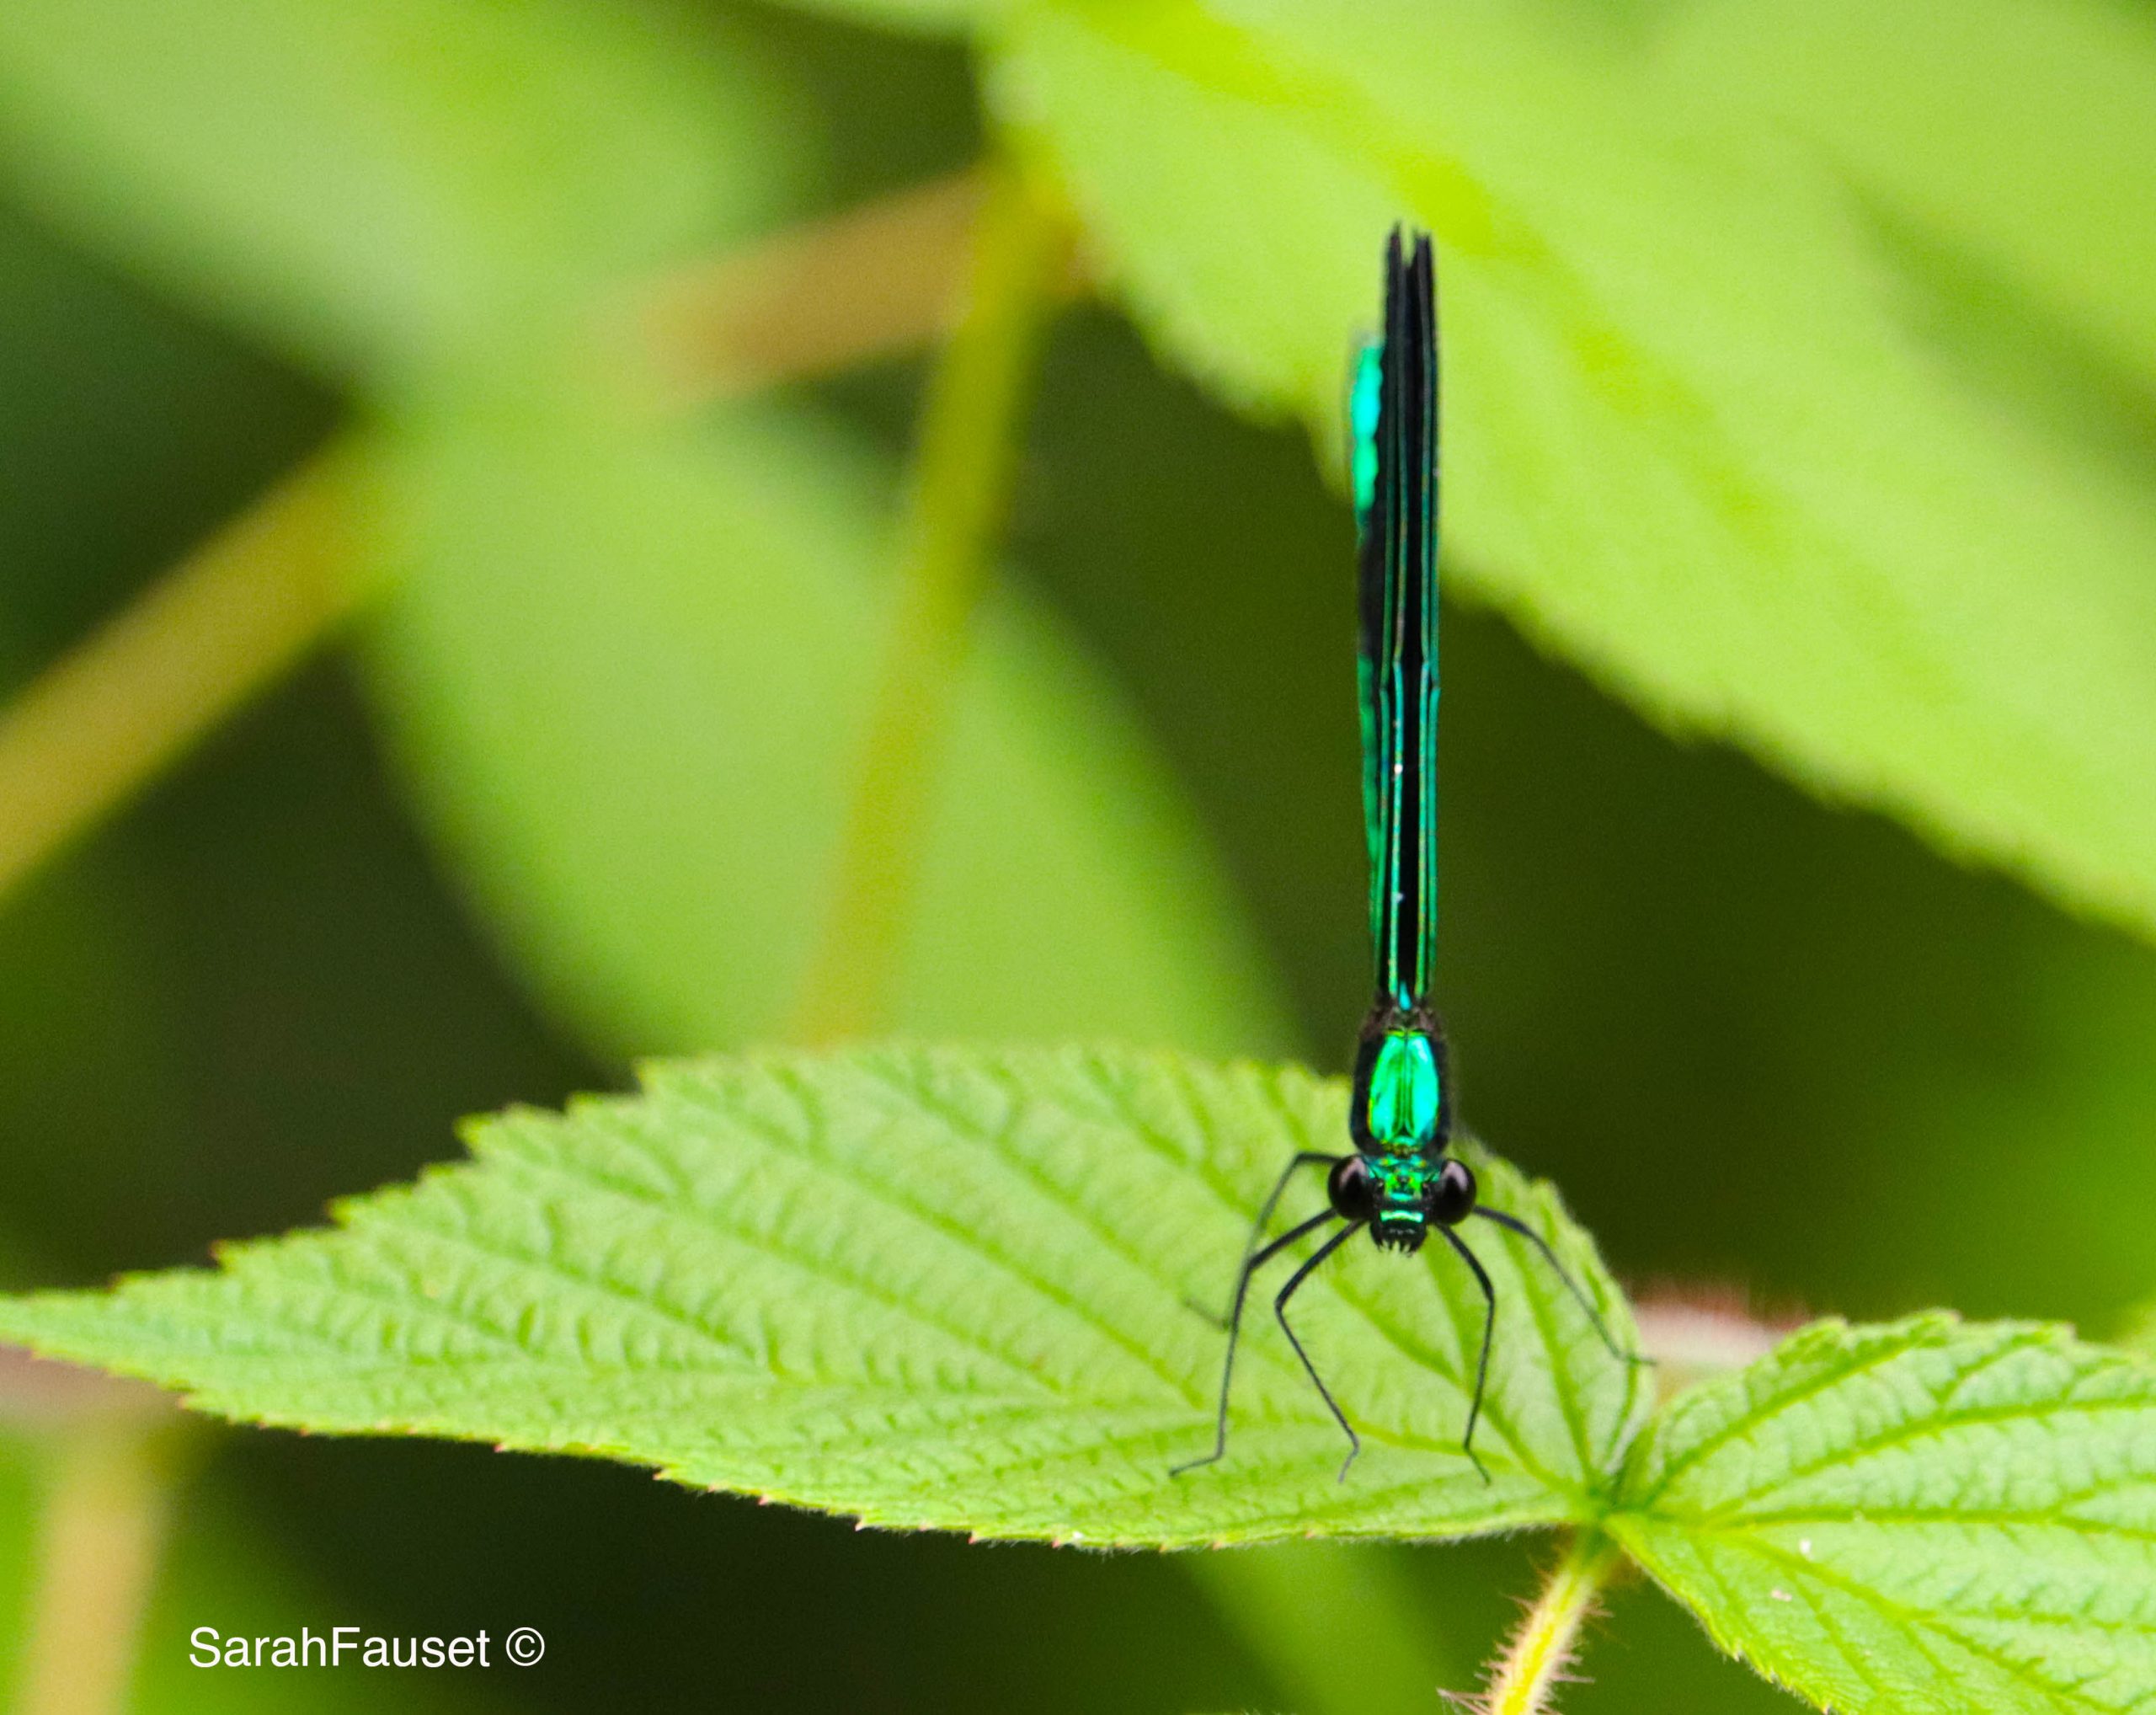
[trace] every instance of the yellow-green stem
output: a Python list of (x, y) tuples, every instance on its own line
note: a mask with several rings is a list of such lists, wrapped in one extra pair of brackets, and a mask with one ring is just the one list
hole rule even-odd
[(137, 790), (196, 740), (285, 670), (353, 610), (358, 596), (347, 532), (353, 511), (346, 499), (355, 462), (341, 446), (310, 461), (238, 521), (217, 535), (88, 642), (58, 661), (0, 713), (0, 896)]
[(790, 1034), (798, 1041), (830, 1041), (873, 1031), (884, 1023), (934, 788), (937, 750), (966, 637), (1006, 505), (1038, 345), (1066, 271), (1067, 238), (1063, 219), (1014, 168), (992, 175), (975, 229), (972, 262), (961, 318), (931, 378), (924, 405), (896, 601), (851, 801), (840, 837), (830, 906), (808, 965)]
[[(301, 467), (0, 710), (0, 898), (124, 804), (185, 751), (334, 632), (373, 592), (380, 565), (353, 537), (366, 509), (353, 504), (351, 485), (372, 457), (364, 438), (355, 436)], [(684, 406), (752, 385), (823, 372), (930, 339), (944, 326), (963, 254), (966, 214), (979, 195), (973, 174), (942, 180), (648, 284), (629, 313), (630, 333), (612, 344), (640, 380)], [(1074, 283), (1066, 270), (1052, 286), (1066, 295)], [(863, 281), (888, 287), (870, 302)]]
[(117, 1715), (126, 1707), (141, 1627), (170, 1511), (170, 1471), (158, 1429), (142, 1423), (116, 1422), (75, 1429), (55, 1439), (56, 1470), (40, 1523), (25, 1653), (16, 1705), (17, 1715)]
[(1496, 1664), (1482, 1705), (1487, 1715), (1545, 1715), (1554, 1707), (1550, 1701), (1575, 1658), (1578, 1631), (1594, 1609), (1600, 1589), (1618, 1565), (1619, 1550), (1614, 1543), (1593, 1531), (1582, 1531), (1551, 1575)]
[(796, 377), (843, 369), (873, 356), (912, 349), (947, 331), (958, 308), (957, 283), (966, 261), (985, 188), (980, 173), (970, 170), (917, 185), (735, 252), (696, 261), (638, 286), (626, 304), (630, 363), (648, 374), (661, 401), (686, 408)]

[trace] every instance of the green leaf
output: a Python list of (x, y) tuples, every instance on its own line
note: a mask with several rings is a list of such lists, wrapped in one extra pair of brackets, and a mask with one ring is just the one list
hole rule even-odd
[[(1473, 1227), (1502, 1303), (1479, 1448), (1494, 1480), (1482, 1483), (1458, 1449), (1482, 1310), (1479, 1294), (1445, 1246), (1407, 1262), (1358, 1242), (1297, 1298), (1298, 1326), (1366, 1440), (1363, 1461), (1338, 1483), (1342, 1440), (1277, 1328), (1254, 1317), (1240, 1363), (1228, 1459), (1177, 1479), (1168, 1467), (1208, 1447), (1223, 1333), (1189, 1302), (1224, 1297), (1253, 1210), (1292, 1151), (1336, 1147), (1345, 1135), (1345, 1087), (1294, 1070), (1219, 1069), (1161, 1055), (888, 1050), (659, 1066), (638, 1098), (583, 1101), (562, 1117), (516, 1111), (472, 1128), (473, 1162), (339, 1208), (339, 1230), (231, 1248), (221, 1270), (136, 1277), (111, 1291), (0, 1301), (0, 1337), (161, 1381), (222, 1416), (328, 1431), (443, 1435), (644, 1462), (684, 1483), (739, 1489), (890, 1525), (1108, 1544), (1178, 1544), (1320, 1535), (1443, 1536), (1591, 1517), (1646, 1404), (1646, 1381), (1609, 1356), (1554, 1275), (1508, 1234)], [(1625, 1339), (1624, 1301), (1549, 1189), (1478, 1154), (1486, 1197), (1546, 1232)], [(1323, 1206), (1314, 1173), (1286, 1210)]]
[[(1261, 1549), (1193, 1556), (1187, 1567), (1225, 1622), (1304, 1715), (1387, 1715), (1393, 1711), (1428, 1715), (1433, 1687), (1471, 1682), (1475, 1670), (1459, 1616), (1431, 1600), (1427, 1565), (1396, 1545), (1297, 1542)], [(1341, 1638), (1356, 1638), (1352, 1664), (1342, 1661)]]
[(1015, 0), (776, 0), (790, 9), (840, 19), (894, 30), (937, 35), (956, 35), (992, 20), (1009, 10)]
[(471, 360), (582, 301), (596, 285), (740, 224), (770, 200), (782, 147), (760, 134), (766, 101), (755, 78), (648, 13), (572, 0), (476, 7), (446, 0), (171, 0), (146, 8), (120, 0), (15, 0), (0, 12), (0, 166), (16, 191), (56, 219), (314, 362), (381, 387), (412, 384), (416, 369)]
[(2005, 278), (2149, 377), (2156, 377), (2156, 318), (2150, 315), (2150, 281), (2156, 277), (2156, 203), (2140, 165), (2156, 151), (2156, 31), (2145, 12), (2073, 0), (1725, 0), (1678, 8), (1660, 51), (1671, 70), (1727, 102), (1755, 107), (1827, 148), (1852, 186), (1915, 217), (1950, 243), (1986, 258)]
[(1963, 1323), (1936, 1314), (1878, 1328), (1817, 1324), (1746, 1370), (1680, 1397), (1634, 1449), (1621, 1509), (1606, 1527), (1728, 1648), (1773, 1678), (1843, 1715), (2143, 1711), (2156, 1706), (2156, 1370), (2047, 1326)]
[[(405, 462), (409, 569), (370, 652), (393, 744), (434, 824), (515, 955), (595, 1041), (622, 1053), (698, 1050), (781, 1031), (829, 906), (830, 879), (884, 630), (883, 507), (889, 481), (849, 440), (779, 410), (718, 419), (693, 436), (610, 430), (579, 417), (527, 411), (416, 432)], [(1212, 855), (1113, 685), (1043, 613), (1001, 594), (982, 616), (956, 700), (894, 1002), (894, 1023), (915, 1034), (1004, 1039), (1103, 1034), (1216, 1052), (1280, 1052), (1294, 1040), (1280, 1002)]]
[[(1379, 236), (1401, 213), (1432, 225), (1442, 245), (1449, 390), (1447, 526), (1456, 578), (1673, 728), (1728, 735), (1820, 792), (1889, 809), (1952, 851), (2005, 864), (2063, 899), (2156, 928), (2156, 507), (2145, 473), (2069, 413), (2026, 408), (1983, 360), (1935, 334), (1924, 302), (1945, 287), (1872, 225), (1824, 152), (1793, 142), (1785, 124), (1663, 64), (1656, 32), (1539, 3), (1290, 8), (1244, 0), (1113, 6), (1064, 0), (1018, 10), (993, 40), (994, 91), (1009, 126), (1066, 179), (1102, 271), (1166, 352), (1236, 402), (1305, 417), (1329, 457), (1339, 444), (1343, 352), (1374, 313)], [(2149, 323), (2156, 275), (2134, 274), (2133, 313)]]

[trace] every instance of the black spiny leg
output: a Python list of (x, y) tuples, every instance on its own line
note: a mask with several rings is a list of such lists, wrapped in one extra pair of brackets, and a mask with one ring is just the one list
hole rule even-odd
[(1299, 1268), (1275, 1298), (1276, 1315), (1308, 1375), (1350, 1442), (1350, 1451), (1337, 1479), (1343, 1483), (1360, 1450), (1359, 1439), (1317, 1371), (1285, 1315), (1288, 1302), (1301, 1285), (1336, 1249), (1365, 1224), (1357, 1220), (1334, 1235)]
[[(1328, 1208), (1303, 1222), (1245, 1258), (1237, 1281), (1228, 1324), (1228, 1339), (1218, 1407), (1215, 1449), (1209, 1454), (1171, 1468), (1171, 1477), (1218, 1461), (1225, 1455), (1230, 1389), (1241, 1315), (1249, 1283), (1254, 1272), (1281, 1251), (1337, 1216)], [(1344, 1232), (1328, 1242), (1318, 1253), (1321, 1258), (1336, 1246)], [(1310, 1266), (1306, 1264), (1294, 1279), (1299, 1281)], [(1270, 1212), (1272, 1199), (1268, 1199), (1267, 1213)]]
[(1471, 1269), (1485, 1297), (1486, 1306), (1485, 1327), (1477, 1363), (1475, 1387), (1461, 1447), (1486, 1484), (1492, 1482), (1488, 1472), (1473, 1450), (1472, 1440), (1482, 1404), (1494, 1330), (1497, 1302), (1493, 1283), (1479, 1259), (1449, 1226), (1439, 1225), (1437, 1229)]
[(1473, 1212), (1520, 1236), (1534, 1245), (1561, 1280), (1591, 1322), (1605, 1348), (1621, 1361), (1631, 1365), (1651, 1365), (1655, 1360), (1636, 1353), (1625, 1352), (1617, 1345), (1596, 1308), (1582, 1287), (1560, 1262), (1548, 1242), (1525, 1222), (1508, 1214), (1479, 1206)]
[[(1264, 1201), (1249, 1231), (1241, 1263), (1246, 1269), (1262, 1242), (1266, 1227), (1294, 1175), (1305, 1166), (1321, 1163), (1331, 1166), (1339, 1157), (1325, 1152), (1301, 1151), (1293, 1157)], [(1229, 1319), (1188, 1298), (1183, 1301), (1219, 1328), (1226, 1329)]]

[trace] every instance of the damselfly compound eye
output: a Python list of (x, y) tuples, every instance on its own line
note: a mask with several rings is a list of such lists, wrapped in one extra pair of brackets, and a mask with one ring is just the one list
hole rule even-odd
[(1366, 1163), (1359, 1155), (1352, 1154), (1337, 1160), (1327, 1177), (1327, 1195), (1332, 1209), (1339, 1216), (1352, 1221), (1368, 1221), (1376, 1210), (1374, 1188)]
[(1433, 1219), (1448, 1226), (1457, 1225), (1474, 1210), (1477, 1196), (1477, 1183), (1472, 1170), (1457, 1158), (1448, 1158), (1429, 1190), (1429, 1208)]

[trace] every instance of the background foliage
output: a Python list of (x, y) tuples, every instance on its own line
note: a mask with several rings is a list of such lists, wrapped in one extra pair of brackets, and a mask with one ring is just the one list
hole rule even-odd
[[(738, 6), (177, 5), (18, 2), (0, 21), (0, 649), (24, 678), (334, 435), (367, 435), (390, 470), (370, 560), (394, 586), (343, 651), (302, 670), (95, 839), (12, 896), (0, 921), (0, 1212), (16, 1281), (83, 1284), (313, 1218), (325, 1200), (441, 1157), (454, 1115), (615, 1080), (626, 1052), (735, 1044), (776, 1028), (817, 895), (919, 372), (903, 361), (658, 425), (598, 381), (590, 307), (629, 279), (975, 159), (988, 122), (1070, 194), (1110, 302), (1066, 315), (1046, 351), (1000, 587), (966, 686), (896, 1010), (911, 1030), (1043, 1039), (1081, 1032), (1340, 1061), (1363, 985), (1344, 511), (1325, 484), (1343, 340), (1368, 310), (1369, 231), (1404, 203), (1447, 241), (1456, 458), (1447, 657), (1445, 988), (1474, 1125), (1561, 1185), (1622, 1278), (1726, 1283), (1764, 1304), (1883, 1317), (1932, 1302), (2105, 1327), (2149, 1287), (2152, 823), (2149, 207), (2156, 24), (2131, 3), (1358, 7), (1353, 29), (1290, 7)], [(1518, 1546), (1205, 1568), (886, 1537), (656, 1490), (626, 1472), (442, 1448), (256, 1439), (220, 1445), (188, 1498), (147, 1651), (145, 1700), (275, 1695), (157, 1675), (210, 1607), (336, 1609), (400, 1631), (532, 1622), (562, 1641), (543, 1671), (452, 1691), (507, 1707), (746, 1702), (869, 1707), (1370, 1707), (1295, 1656), (1265, 1604), (1399, 1605), (1398, 1683), (1459, 1682), (1524, 1579)], [(1652, 1598), (1627, 1605), (1579, 1710), (1774, 1702)], [(26, 1452), (8, 1477), (18, 1522), (41, 1478)]]

